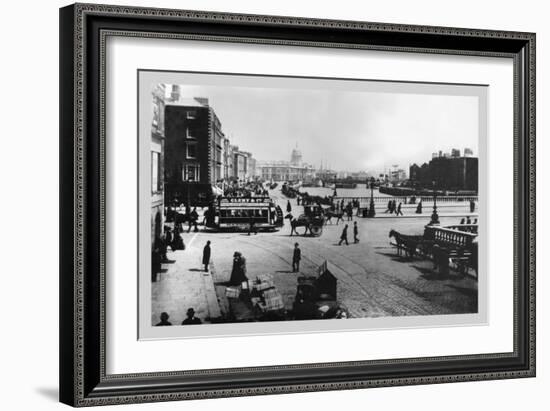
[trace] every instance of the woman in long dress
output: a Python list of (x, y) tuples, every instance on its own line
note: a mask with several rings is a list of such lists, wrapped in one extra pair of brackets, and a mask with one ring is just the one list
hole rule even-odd
[(229, 283), (232, 285), (240, 285), (243, 281), (247, 281), (248, 279), (246, 275), (246, 261), (240, 252), (234, 252), (233, 266)]
[(180, 234), (177, 230), (174, 232), (174, 236), (171, 245), (173, 251), (179, 250), (183, 250), (185, 249), (185, 245), (184, 244), (183, 239)]

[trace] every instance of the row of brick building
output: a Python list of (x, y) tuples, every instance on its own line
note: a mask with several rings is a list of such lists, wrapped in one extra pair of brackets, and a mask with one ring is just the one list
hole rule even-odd
[(229, 183), (248, 181), (256, 175), (256, 161), (252, 154), (232, 144), (223, 131), (221, 122), (207, 98), (193, 97), (186, 97), (181, 95), (179, 86), (172, 84), (170, 96), (166, 99), (164, 110), (165, 132), (164, 160), (165, 198), (166, 204), (171, 204), (175, 201), (196, 204), (202, 203), (207, 200), (211, 191), (221, 192)]
[(164, 219), (164, 206), (184, 203), (191, 206), (206, 205), (212, 195), (220, 194), (227, 185), (250, 180), (256, 175), (256, 161), (250, 152), (245, 151), (232, 144), (223, 132), (220, 120), (206, 98), (197, 97), (189, 98), (181, 95), (181, 91), (178, 85), (167, 86), (163, 84), (157, 84), (152, 91), (153, 111), (151, 130), (151, 184), (152, 206), (151, 218), (152, 230), (151, 234), (153, 243), (160, 236)]
[(460, 152), (453, 149), (453, 155), (434, 154), (430, 162), (425, 163), (420, 166), (416, 164), (411, 165), (409, 171), (409, 180), (412, 185), (425, 188), (434, 188), (455, 191), (465, 190), (466, 191), (478, 191), (478, 158), (474, 157), (471, 149), (465, 149), (465, 156), (460, 156)]

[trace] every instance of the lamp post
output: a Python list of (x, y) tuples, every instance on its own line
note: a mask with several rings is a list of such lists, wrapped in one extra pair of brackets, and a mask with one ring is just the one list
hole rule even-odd
[(433, 212), (431, 216), (431, 220), (429, 224), (430, 225), (438, 225), (440, 224), (439, 219), (438, 212), (437, 214), (436, 194), (435, 186), (436, 182), (434, 181), (432, 182), (433, 186), (433, 197), (434, 199)]
[(368, 216), (370, 218), (374, 218), (376, 213), (375, 212), (375, 206), (373, 196), (374, 181), (374, 177), (371, 177), (370, 182), (371, 195), (369, 207)]

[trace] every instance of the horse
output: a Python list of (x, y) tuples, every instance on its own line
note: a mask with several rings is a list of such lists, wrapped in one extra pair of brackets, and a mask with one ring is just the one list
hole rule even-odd
[(296, 218), (291, 214), (289, 213), (284, 217), (290, 220), (290, 235), (292, 238), (292, 234), (296, 233), (296, 235), (300, 235), (296, 229), (298, 227), (305, 227), (306, 229), (304, 233), (304, 235), (306, 235), (308, 230), (310, 230), (311, 231), (309, 227), (309, 222), (307, 219), (303, 218)]
[(305, 231), (303, 235), (307, 235), (308, 229), (313, 236), (313, 234), (310, 227), (310, 222), (308, 219), (304, 218), (300, 218), (301, 216), (299, 218), (295, 218), (291, 213), (289, 213), (283, 218), (291, 220), (290, 221), (291, 229), (290, 236), (293, 236), (294, 232), (296, 235), (300, 235), (297, 230), (296, 228), (299, 227), (305, 227)]
[(325, 224), (328, 224), (329, 220), (330, 221), (332, 225), (332, 217), (336, 217), (336, 225), (338, 225), (339, 220), (344, 221), (343, 216), (344, 216), (344, 212), (338, 212), (330, 210), (328, 210), (325, 214), (326, 219), (325, 220)]
[(405, 250), (405, 256), (411, 258), (416, 255), (418, 246), (422, 244), (423, 236), (405, 235), (398, 232), (392, 229), (389, 233), (389, 238), (394, 237), (395, 241), (397, 245), (397, 249), (398, 255), (401, 255), (401, 250)]

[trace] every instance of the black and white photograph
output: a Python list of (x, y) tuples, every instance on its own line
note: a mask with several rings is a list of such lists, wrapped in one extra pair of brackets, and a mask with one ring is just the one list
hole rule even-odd
[[(541, 55), (535, 32), (543, 29), (542, 18), (529, 20), (521, 6), (503, 12), (463, 7), (444, 14), (434, 4), (352, 6), (285, 8), (278, 3), (269, 11), (255, 3), (247, 12), (224, 3), (201, 10), (140, 5), (73, 4), (59, 8), (59, 81), (43, 82), (34, 95), (27, 82), (13, 81), (25, 101), (34, 96), (53, 96), (48, 87), (59, 84), (58, 117), (43, 103), (35, 118), (7, 122), (22, 129), (54, 120), (59, 125), (59, 253), (29, 250), (28, 230), (10, 230), (28, 241), (13, 241), (24, 255), (14, 261), (59, 262), (59, 282), (43, 281), (35, 300), (58, 299), (58, 325), (39, 320), (28, 332), (58, 331), (54, 346), (40, 345), (39, 354), (58, 352), (59, 401), (75, 407), (158, 402), (158, 409), (169, 407), (169, 401), (198, 400), (198, 406), (230, 397), (257, 396), (260, 408), (292, 408), (290, 394), (316, 408), (333, 409), (349, 402), (385, 409), (443, 404), (453, 409), (494, 407), (518, 409), (541, 393), (536, 371), (536, 259), (536, 61)], [(48, 168), (32, 167), (30, 185), (13, 178), (25, 191), (19, 204), (29, 208), (12, 216), (53, 215), (42, 211), (43, 197), (28, 190), (47, 186), (36, 179)], [(26, 153), (51, 163), (50, 140), (39, 147), (24, 137), (24, 149), (8, 151), (23, 165), (17, 153)], [(15, 280), (46, 278), (41, 271), (31, 278), (16, 268), (6, 271)], [(47, 304), (24, 319), (37, 320)], [(20, 299), (27, 286), (9, 289)], [(13, 370), (28, 374), (15, 359)], [(45, 142), (44, 133), (38, 131), (36, 141)]]
[[(150, 134), (150, 187), (150, 273), (141, 273), (151, 287), (140, 303), (150, 327), (175, 326), (169, 336), (209, 335), (223, 329), (223, 334), (245, 332), (248, 323), (263, 323), (263, 328), (248, 328), (252, 332), (284, 330), (294, 332), (365, 327), (361, 319), (377, 320), (377, 326), (404, 326), (473, 323), (483, 320), (483, 263), (478, 259), (483, 222), (482, 180), (485, 101), (484, 85), (426, 84), (172, 72), (173, 82), (154, 82), (156, 72), (143, 72), (153, 83), (140, 81), (140, 95), (149, 101), (138, 109), (151, 111), (146, 126)], [(287, 323), (286, 327), (266, 327), (269, 322)]]

